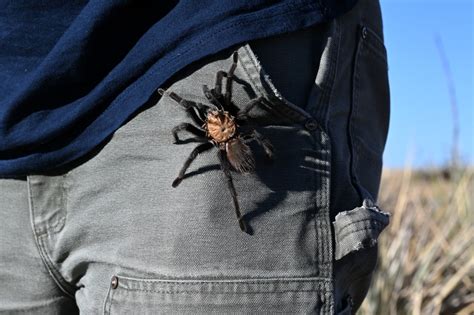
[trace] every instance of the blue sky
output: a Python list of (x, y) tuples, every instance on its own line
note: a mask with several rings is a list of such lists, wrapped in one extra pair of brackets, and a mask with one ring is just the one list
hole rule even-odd
[(459, 142), (461, 158), (469, 164), (474, 165), (474, 141), (473, 56), (473, 23), (474, 9), (472, 0), (380, 0), (383, 15), (385, 42), (388, 56), (391, 97), (391, 117), (389, 135), (384, 156), (385, 167), (403, 167), (409, 159), (414, 167), (438, 166), (443, 165), (450, 159), (452, 139), (453, 122), (448, 84), (435, 38), (438, 35), (444, 47), (444, 51), (450, 67), (455, 88), (460, 124)]

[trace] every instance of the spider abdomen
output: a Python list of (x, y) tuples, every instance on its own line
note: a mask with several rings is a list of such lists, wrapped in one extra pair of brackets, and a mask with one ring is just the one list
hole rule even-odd
[(243, 173), (248, 172), (252, 172), (255, 168), (255, 160), (252, 153), (251, 148), (246, 144), (238, 137), (236, 137), (225, 143), (225, 147), (227, 158), (229, 162), (236, 171)]

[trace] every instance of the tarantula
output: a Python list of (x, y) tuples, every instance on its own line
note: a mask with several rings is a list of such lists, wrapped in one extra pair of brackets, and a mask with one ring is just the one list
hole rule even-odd
[[(234, 206), (240, 228), (243, 232), (250, 233), (248, 228), (242, 217), (232, 177), (231, 170), (240, 173), (252, 172), (255, 168), (255, 160), (248, 143), (254, 140), (263, 148), (266, 156), (270, 160), (274, 159), (273, 147), (269, 140), (256, 131), (250, 122), (248, 114), (252, 108), (263, 101), (263, 97), (254, 98), (240, 110), (231, 102), (232, 92), (232, 83), (234, 79), (234, 72), (237, 66), (238, 54), (234, 51), (232, 64), (228, 72), (218, 71), (216, 75), (215, 86), (212, 90), (204, 84), (203, 91), (211, 105), (199, 103), (184, 99), (175, 93), (166, 91), (160, 88), (158, 92), (162, 95), (166, 94), (184, 108), (189, 116), (198, 126), (185, 122), (175, 126), (172, 130), (175, 145), (182, 143), (178, 136), (179, 131), (186, 131), (197, 136), (192, 140), (203, 143), (195, 147), (186, 160), (171, 187), (177, 187), (183, 179), (186, 171), (197, 155), (214, 147), (218, 149), (217, 153), (222, 170), (227, 180), (227, 184), (232, 196)], [(226, 78), (225, 94), (222, 94), (223, 78)]]

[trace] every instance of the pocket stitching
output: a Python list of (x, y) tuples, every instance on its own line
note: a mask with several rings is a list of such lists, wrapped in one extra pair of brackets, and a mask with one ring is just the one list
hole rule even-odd
[(376, 40), (374, 42), (378, 43), (377, 46), (378, 44), (381, 48), (382, 46), (385, 51), (385, 45), (383, 40), (376, 32), (376, 31), (371, 28), (371, 27), (364, 24), (365, 25), (361, 25), (361, 26), (366, 28), (369, 32), (371, 37), (372, 37)]
[(382, 219), (376, 218), (367, 218), (365, 219), (361, 219), (356, 221), (352, 221), (341, 228), (340, 229), (339, 231), (343, 231), (347, 229), (351, 226), (356, 223), (365, 222), (375, 222), (385, 224), (385, 223)]
[[(148, 282), (153, 283), (189, 285), (204, 284), (236, 284), (240, 283), (245, 284), (251, 283), (255, 284), (264, 283), (264, 284), (273, 282), (286, 283), (301, 282), (330, 281), (330, 279), (322, 277), (316, 277), (312, 276), (304, 277), (298, 277), (290, 278), (286, 277), (256, 278), (226, 278), (213, 280), (201, 279), (197, 279), (189, 278), (191, 279), (173, 278), (151, 278), (153, 279), (145, 278), (137, 278), (124, 275), (117, 274), (117, 278), (132, 282)], [(165, 277), (164, 274), (160, 276)], [(119, 280), (119, 287), (121, 282)]]
[[(375, 33), (375, 31), (363, 24), (358, 24), (359, 30), (357, 40), (353, 72), (352, 83), (352, 97), (348, 128), (348, 134), (350, 150), (350, 168), (351, 182), (358, 193), (361, 199), (371, 197), (366, 188), (362, 186), (358, 176), (358, 168), (360, 156), (365, 154), (361, 152), (361, 145), (364, 151), (369, 151), (379, 157), (381, 157), (383, 150), (379, 153), (367, 146), (364, 141), (361, 140), (354, 122), (360, 109), (359, 93), (361, 89), (360, 84), (362, 61), (360, 60), (366, 51), (375, 57), (383, 59), (385, 71), (388, 67), (386, 57), (386, 49), (382, 39)], [(363, 34), (364, 30), (366, 28), (368, 36)], [(380, 51), (375, 47), (377, 44), (381, 47)]]
[[(353, 234), (357, 232), (364, 231), (368, 231), (368, 230), (376, 232), (380, 232), (385, 228), (382, 228), (368, 229), (364, 227), (364, 228), (357, 229), (352, 231), (348, 233), (345, 233), (339, 240), (339, 242), (341, 242), (345, 240), (348, 237)], [(377, 242), (377, 238), (372, 237), (368, 237), (368, 239), (376, 240), (374, 241)], [(367, 236), (369, 236), (368, 234)]]
[(365, 43), (365, 48), (367, 48), (367, 52), (370, 53), (372, 53), (373, 56), (377, 57), (383, 62), (385, 67), (387, 67), (387, 56), (385, 50), (380, 50), (375, 47), (370, 41), (366, 40)]
[[(231, 280), (215, 280), (198, 281), (188, 280), (185, 282), (178, 280), (170, 280), (139, 278), (134, 278), (118, 274), (118, 288), (109, 287), (109, 291), (104, 302), (104, 314), (110, 314), (111, 308), (114, 301), (114, 290), (121, 290), (140, 293), (152, 293), (176, 295), (199, 294), (206, 296), (245, 295), (254, 296), (258, 294), (269, 295), (277, 295), (291, 293), (305, 293), (293, 297), (293, 300), (306, 304), (313, 304), (307, 300), (313, 295), (320, 298), (325, 296), (332, 291), (332, 279), (318, 277), (278, 278), (259, 279), (243, 278)], [(156, 283), (157, 285), (166, 284), (176, 287), (169, 290), (150, 287), (129, 287), (126, 283), (139, 286), (147, 283), (151, 284)], [(321, 299), (317, 304), (320, 309), (331, 307)], [(187, 288), (179, 288), (183, 285), (192, 285), (196, 286), (196, 290), (192, 290)], [(239, 289), (233, 289), (236, 284), (240, 284), (246, 291), (239, 291)], [(201, 285), (210, 283), (218, 284), (212, 287), (202, 287)], [(254, 284), (255, 290), (244, 287), (250, 284)], [(259, 286), (261, 284), (268, 285), (264, 287)], [(296, 287), (290, 287), (293, 283)], [(226, 289), (231, 288), (231, 290), (226, 291)], [(262, 290), (262, 288), (267, 288), (267, 290)]]

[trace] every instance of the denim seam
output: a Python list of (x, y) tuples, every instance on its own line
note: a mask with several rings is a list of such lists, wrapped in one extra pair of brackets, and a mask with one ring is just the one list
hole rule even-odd
[(332, 282), (332, 278), (316, 277), (311, 276), (307, 277), (283, 278), (274, 277), (266, 279), (262, 278), (255, 279), (251, 278), (223, 279), (219, 280), (190, 280), (158, 279), (136, 278), (118, 274), (117, 277), (123, 281), (119, 281), (119, 286), (124, 288), (124, 283), (131, 285), (138, 284), (159, 285), (193, 286), (207, 284), (228, 286), (229, 285), (244, 285), (255, 284), (255, 285), (276, 283), (285, 285), (290, 284), (298, 284), (311, 283), (315, 286), (320, 287), (324, 287)]
[[(337, 71), (337, 63), (339, 59), (340, 41), (340, 28), (338, 19), (334, 19), (333, 23), (335, 28), (334, 35), (336, 38), (334, 45), (337, 47), (332, 47), (333, 51), (329, 53), (330, 66), (329, 67), (327, 80), (323, 86), (323, 92), (317, 105), (320, 109), (321, 113), (320, 114), (323, 118), (323, 126), (322, 137), (326, 138), (322, 142), (326, 144), (324, 148), (326, 149), (326, 159), (329, 163), (324, 167), (330, 176), (326, 177), (326, 185), (324, 191), (326, 209), (325, 210), (325, 228), (328, 239), (326, 240), (327, 248), (326, 258), (328, 263), (327, 275), (334, 278), (333, 271), (333, 263), (335, 252), (334, 243), (333, 241), (334, 237), (331, 225), (330, 214), (331, 216), (331, 206), (330, 202), (331, 198), (331, 177), (332, 173), (331, 168), (331, 161), (332, 157), (331, 148), (331, 139), (328, 133), (328, 120), (329, 106), (334, 87), (334, 83)], [(325, 312), (329, 313), (334, 304), (334, 297), (333, 295), (330, 303), (325, 303)]]
[(113, 301), (114, 290), (115, 292), (116, 290), (117, 289), (112, 289), (111, 285), (109, 285), (106, 297), (105, 296), (103, 312), (104, 315), (112, 313), (111, 312), (111, 308)]
[(52, 261), (47, 251), (45, 242), (43, 238), (48, 236), (48, 234), (45, 234), (38, 236), (39, 243), (44, 261), (48, 267), (48, 270), (50, 270), (50, 274), (61, 289), (65, 293), (72, 298), (74, 298), (74, 290), (72, 289), (72, 285), (71, 285), (63, 278), (58, 270)]
[[(275, 277), (265, 278), (253, 278), (249, 277), (243, 278), (244, 277), (234, 278), (224, 278), (208, 280), (204, 280), (197, 278), (188, 278), (184, 279), (180, 278), (147, 279), (145, 278), (135, 278), (123, 275), (117, 275), (117, 277), (121, 278), (129, 282), (152, 283), (166, 283), (184, 285), (207, 284), (266, 284), (272, 282), (284, 283), (305, 282), (324, 282), (328, 283), (332, 281), (332, 279), (327, 277), (308, 276), (289, 278), (288, 277), (282, 278)], [(167, 277), (164, 275), (160, 275), (158, 276)]]
[[(40, 227), (38, 224), (34, 223), (34, 231), (37, 236), (40, 236), (51, 233), (49, 231), (51, 230), (56, 233), (60, 231), (64, 227), (66, 220), (66, 218), (62, 210), (65, 205), (64, 191), (64, 187), (62, 185), (61, 188), (60, 209), (59, 214), (60, 218), (56, 220), (52, 223), (47, 222), (43, 222)], [(32, 212), (36, 214), (36, 208), (35, 204), (33, 200), (33, 195), (30, 198), (30, 204)], [(31, 188), (30, 184), (27, 185), (32, 189)]]
[(186, 285), (188, 286), (204, 284), (220, 284), (224, 285), (229, 284), (235, 285), (236, 284), (268, 284), (274, 282), (281, 284), (285, 284), (302, 282), (328, 282), (332, 279), (321, 277), (300, 277), (292, 279), (290, 278), (275, 278), (275, 277), (266, 279), (258, 278), (259, 279), (247, 278), (226, 279), (218, 280), (209, 280), (203, 281), (195, 280), (190, 280), (190, 282), (177, 279), (177, 280), (170, 279), (158, 280), (140, 279), (123, 276), (123, 279), (130, 282), (150, 283), (173, 284)]
[(385, 46), (384, 43), (383, 39), (371, 28), (373, 27), (367, 26), (365, 23), (364, 25), (370, 34), (370, 36), (374, 37), (375, 40), (383, 47)]
[(356, 152), (354, 137), (355, 137), (354, 126), (354, 117), (358, 107), (359, 89), (359, 72), (361, 52), (363, 45), (363, 39), (360, 33), (361, 29), (361, 25), (357, 25), (357, 34), (356, 47), (353, 71), (352, 82), (352, 96), (350, 104), (350, 111), (348, 121), (348, 140), (350, 155), (350, 162), (351, 184), (355, 187), (360, 199), (360, 204), (364, 198), (364, 195), (362, 190), (357, 176), (356, 167), (358, 163), (358, 158)]
[(65, 195), (65, 191), (64, 180), (61, 180), (60, 190), (61, 194), (60, 201), (60, 210), (59, 208), (60, 218), (54, 224), (50, 225), (48, 223), (46, 230), (44, 234), (50, 234), (49, 230), (51, 230), (55, 233), (59, 232), (63, 229), (66, 222), (66, 213), (67, 201)]
[(36, 212), (36, 207), (31, 192), (32, 188), (30, 183), (28, 181), (29, 198), (29, 202), (31, 214), (31, 222), (35, 238), (47, 233), (47, 232), (46, 228), (39, 228), (35, 222), (36, 216), (35, 214)]
[(328, 122), (329, 113), (330, 101), (332, 97), (334, 84), (336, 78), (338, 66), (338, 61), (340, 57), (340, 53), (341, 31), (339, 21), (336, 17), (333, 22), (335, 27), (334, 36), (334, 43), (335, 47), (332, 47), (332, 51), (329, 52), (329, 64), (328, 75), (327, 79), (323, 84), (323, 90), (321, 94), (320, 99), (315, 110), (319, 112), (319, 114), (323, 119), (324, 126), (325, 130), (328, 130)]
[(30, 220), (34, 235), (35, 242), (43, 264), (54, 281), (61, 291), (65, 293), (69, 297), (74, 299), (74, 294), (70, 292), (67, 288), (70, 285), (60, 276), (59, 272), (55, 268), (47, 252), (44, 242), (43, 238), (49, 236), (47, 231), (41, 233), (35, 222), (36, 216), (36, 211), (34, 199), (32, 195), (32, 190), (31, 183), (28, 179), (28, 186), (30, 210), (31, 216)]
[[(329, 204), (330, 200), (329, 196), (330, 176), (315, 176), (316, 180), (316, 187), (322, 187), (319, 194), (315, 188), (316, 200), (315, 209), (317, 209), (318, 205), (322, 205), (315, 215), (315, 222), (317, 251), (317, 264), (319, 268), (319, 274), (332, 279), (332, 259), (333, 253), (332, 246), (332, 235), (330, 227), (329, 208)], [(326, 153), (325, 160), (329, 161), (329, 164), (323, 166), (330, 174), (330, 142), (327, 135), (321, 130), (317, 133), (321, 139), (320, 144), (324, 152)]]
[(202, 291), (198, 290), (194, 291), (178, 290), (152, 290), (131, 288), (127, 288), (122, 286), (120, 288), (127, 291), (140, 292), (164, 293), (169, 294), (204, 294), (227, 295), (242, 295), (263, 294), (267, 294), (271, 295), (283, 293), (291, 293), (310, 292), (319, 293), (324, 290), (320, 288), (308, 289), (309, 290), (301, 289), (288, 290), (268, 291), (259, 291), (237, 292), (228, 292), (208, 291)]
[[(251, 66), (253, 67), (255, 65), (249, 60), (250, 61), (244, 60), (246, 59), (241, 59), (240, 62), (242, 66), (242, 68), (246, 74), (249, 81), (251, 81), (253, 89), (258, 91), (260, 95), (260, 96), (264, 96), (267, 94), (265, 92), (260, 86), (254, 79), (250, 73), (248, 67)], [(250, 55), (249, 55), (246, 47), (244, 45), (244, 49), (247, 54), (246, 58), (247, 57), (250, 59)]]
[[(356, 134), (354, 129), (354, 117), (358, 111), (360, 83), (359, 84), (360, 78), (360, 73), (359, 75), (360, 67), (360, 59), (363, 48), (363, 42), (361, 38), (359, 44), (357, 54), (357, 58), (355, 62), (354, 82), (353, 89), (354, 96), (352, 105), (353, 111), (351, 114), (351, 129), (350, 134), (351, 132), (352, 154), (352, 159), (353, 163), (352, 167), (354, 182), (355, 186), (359, 186), (359, 180), (357, 174), (358, 158), (357, 147), (357, 143), (355, 139)], [(363, 198), (362, 196), (359, 197)]]
[[(315, 203), (313, 212), (315, 213), (314, 220), (314, 225), (316, 241), (315, 255), (314, 259), (315, 263), (315, 268), (321, 269), (321, 262), (324, 261), (321, 256), (322, 252), (321, 249), (323, 248), (322, 244), (322, 240), (320, 236), (322, 232), (319, 228), (320, 224), (320, 219), (317, 210), (319, 202), (318, 199), (319, 198), (316, 190), (322, 183), (321, 176), (313, 176), (313, 186), (317, 188), (313, 190), (313, 196)], [(316, 141), (315, 136), (311, 133), (312, 138)], [(322, 270), (317, 270), (320, 275)], [(317, 146), (314, 143), (313, 147)]]
[[(339, 58), (340, 42), (340, 29), (338, 21), (334, 19), (335, 27), (334, 33), (336, 38), (334, 45), (329, 53), (329, 68), (326, 80), (325, 81), (322, 86), (322, 92), (317, 103), (315, 104), (316, 108), (307, 107), (309, 111), (316, 114), (315, 117), (323, 117), (323, 126), (320, 125), (321, 144), (326, 155), (325, 159), (329, 164), (324, 166), (324, 170), (331, 174), (331, 140), (327, 132), (327, 118), (328, 116), (330, 99), (333, 92), (335, 76), (336, 76), (337, 62)], [(333, 237), (331, 229), (330, 214), (330, 184), (331, 186), (330, 176), (327, 177), (319, 177), (319, 187), (325, 187), (320, 198), (321, 204), (325, 205), (323, 213), (324, 217), (320, 218), (327, 224), (322, 224), (321, 228), (323, 235), (325, 244), (321, 244), (319, 245), (322, 250), (322, 257), (329, 268), (325, 271), (327, 276), (332, 274), (332, 262), (334, 254), (333, 245)], [(317, 238), (322, 241), (321, 237)], [(326, 245), (329, 244), (329, 249)]]
[(332, 224), (330, 219), (331, 211), (330, 212), (331, 207), (330, 203), (331, 197), (331, 170), (332, 166), (331, 161), (332, 156), (331, 147), (331, 142), (329, 137), (330, 136), (323, 132), (323, 136), (327, 138), (326, 141), (327, 150), (326, 155), (326, 159), (328, 162), (326, 169), (329, 174), (326, 179), (327, 183), (325, 194), (326, 194), (326, 225), (327, 233), (329, 238), (328, 242), (329, 246), (328, 255), (328, 261), (327, 261), (330, 266), (330, 269), (327, 274), (332, 276), (333, 268), (332, 262), (335, 250), (333, 247), (333, 241), (332, 241), (334, 237), (332, 229)]
[[(247, 77), (252, 84), (251, 84), (253, 89), (257, 91), (260, 95), (261, 96), (265, 96), (264, 92), (263, 92), (255, 81), (252, 77), (247, 68), (246, 65), (247, 62), (241, 59), (242, 68), (243, 70), (247, 76)], [(273, 108), (279, 115), (284, 116), (284, 113), (278, 109), (272, 106), (272, 110)]]
[[(365, 227), (361, 227), (363, 228), (356, 229), (351, 231), (344, 234), (339, 238), (338, 237), (339, 242), (343, 242), (346, 238), (361, 231), (368, 231), (366, 232), (372, 231), (376, 232), (380, 232), (384, 229), (382, 227), (378, 228), (373, 228), (369, 229)], [(377, 237), (370, 237), (370, 239), (378, 240), (377, 239)], [(367, 233), (368, 236), (371, 234)]]
[(377, 48), (371, 43), (366, 39), (365, 44), (366, 42), (365, 46), (367, 53), (369, 53), (375, 57), (379, 58), (381, 62), (382, 61), (385, 65), (387, 62), (387, 58), (385, 53)]
[[(324, 166), (325, 170), (330, 174), (325, 179), (326, 185), (323, 193), (326, 198), (325, 203), (325, 233), (327, 237), (326, 242), (328, 246), (324, 248), (327, 250), (326, 256), (327, 268), (325, 276), (331, 276), (332, 281), (331, 286), (331, 293), (322, 296), (324, 300), (321, 308), (321, 312), (326, 314), (333, 313), (335, 305), (335, 294), (334, 290), (335, 286), (334, 267), (334, 259), (336, 250), (334, 241), (335, 237), (333, 233), (332, 226), (330, 218), (331, 214), (331, 189), (332, 163), (331, 138), (329, 135), (328, 123), (329, 111), (329, 105), (333, 91), (335, 78), (337, 73), (337, 61), (339, 60), (340, 40), (340, 31), (338, 19), (334, 19), (336, 36), (337, 40), (334, 44), (337, 45), (334, 51), (330, 52), (330, 68), (328, 71), (328, 78), (322, 87), (323, 90), (318, 101), (314, 106), (316, 106), (314, 112), (318, 114), (323, 118), (321, 136), (325, 138), (322, 142), (326, 144), (324, 147), (328, 164)], [(323, 182), (323, 176), (319, 181)]]
[[(321, 181), (325, 180), (324, 198), (325, 210), (324, 222), (325, 236), (326, 237), (325, 242), (326, 243), (324, 247), (325, 253), (325, 261), (329, 267), (325, 276), (332, 276), (332, 260), (334, 251), (332, 245), (333, 244), (332, 239), (333, 237), (331, 229), (330, 210), (330, 184), (331, 186), (330, 175), (326, 177), (320, 177)], [(331, 157), (330, 140), (326, 133), (322, 132), (322, 136), (327, 138), (325, 142), (327, 147), (325, 151), (326, 159), (329, 163), (325, 167), (328, 173), (331, 174)]]
[(322, 187), (323, 183), (322, 176), (314, 176), (315, 180), (314, 181), (314, 185), (315, 189), (313, 189), (315, 198), (315, 203), (314, 208), (316, 213), (314, 222), (314, 226), (316, 233), (316, 241), (317, 247), (315, 250), (317, 265), (319, 273), (328, 272), (325, 270), (321, 270), (322, 262), (325, 262), (326, 260), (324, 256), (324, 239), (325, 229), (322, 220), (324, 220), (324, 208), (321, 208), (320, 211), (317, 211), (319, 205), (323, 203), (324, 196), (320, 196), (316, 191), (318, 187)]
[[(354, 135), (354, 143), (356, 147), (357, 152), (360, 154), (361, 151), (365, 152), (370, 153), (370, 154), (369, 158), (374, 159), (370, 156), (374, 156), (380, 157), (383, 153), (379, 153), (374, 150), (369, 146), (366, 143), (362, 138), (357, 135)], [(365, 154), (363, 155), (367, 157)]]
[[(372, 217), (373, 218), (368, 218), (362, 219), (355, 221), (349, 223), (340, 228), (338, 228), (338, 233), (340, 233), (346, 230), (351, 228), (354, 224), (364, 222), (373, 223), (377, 226), (379, 224), (383, 225), (387, 223), (386, 222), (380, 218)], [(367, 228), (371, 228), (370, 225), (369, 227), (365, 227)]]
[(329, 135), (328, 124), (329, 103), (332, 95), (337, 69), (337, 61), (339, 60), (340, 40), (340, 30), (338, 21), (334, 19), (335, 27), (334, 33), (337, 39), (334, 43), (335, 47), (331, 47), (329, 53), (329, 67), (327, 76), (321, 87), (322, 91), (315, 104), (308, 104), (307, 109), (314, 117), (321, 119), (323, 125), (319, 125), (320, 129), (321, 145), (325, 153), (325, 160), (329, 163), (323, 166), (325, 170), (330, 176), (318, 176), (318, 187), (325, 187), (321, 191), (321, 197), (316, 192), (316, 198), (320, 198), (320, 203), (326, 205), (321, 210), (321, 218), (324, 222), (320, 227), (316, 226), (318, 233), (318, 248), (323, 261), (319, 260), (320, 272), (332, 278), (330, 293), (322, 296), (325, 300), (321, 308), (321, 312), (329, 314), (334, 307), (334, 285), (333, 263), (335, 251), (334, 244), (334, 237), (331, 225), (330, 217), (331, 213), (330, 197), (331, 177), (331, 139)]
[[(357, 170), (360, 159), (360, 146), (354, 122), (355, 116), (359, 109), (360, 73), (361, 63), (360, 61), (367, 47), (370, 47), (371, 36), (363, 38), (365, 37), (361, 34), (364, 27), (369, 30), (369, 34), (374, 32), (363, 24), (357, 24), (357, 45), (356, 56), (354, 62), (354, 68), (352, 90), (352, 95), (351, 110), (349, 122), (349, 134), (351, 158), (350, 163), (351, 181), (356, 188), (361, 199), (369, 198), (372, 199), (372, 195), (368, 192), (366, 188), (362, 186), (357, 175), (358, 174)], [(378, 37), (373, 37), (377, 40)]]
[(349, 228), (356, 223), (365, 222), (376, 222), (385, 223), (381, 220), (376, 218), (364, 218), (366, 219), (362, 219), (354, 221), (353, 221), (345, 225), (341, 228), (339, 228), (339, 232), (341, 232)]

